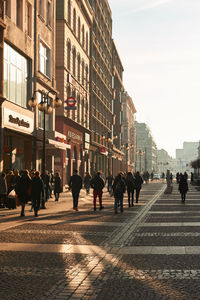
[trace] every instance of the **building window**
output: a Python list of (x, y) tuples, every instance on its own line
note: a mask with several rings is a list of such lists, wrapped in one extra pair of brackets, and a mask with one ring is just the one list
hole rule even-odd
[(82, 61), (82, 85), (84, 85), (84, 70), (85, 66), (84, 61)]
[(84, 24), (82, 27), (82, 45), (84, 49), (85, 46), (85, 33)]
[(76, 49), (74, 48), (72, 52), (73, 52), (73, 75), (75, 78), (76, 74)]
[(47, 6), (47, 25), (50, 27), (52, 27), (52, 3), (48, 1)]
[(78, 81), (80, 81), (80, 53), (78, 56), (77, 62), (78, 60), (77, 73)]
[(73, 29), (75, 36), (76, 34), (76, 11), (74, 8), (73, 13)]
[(30, 3), (28, 1), (26, 4), (26, 21), (27, 29), (27, 33), (31, 38), (32, 36), (32, 7)]
[(78, 39), (80, 42), (80, 34), (81, 36), (80, 29), (81, 25), (80, 24), (80, 18), (78, 18)]
[(20, 28), (22, 29), (22, 25), (23, 11), (23, 5), (22, 0), (17, 0), (16, 5), (16, 25)]
[(71, 68), (71, 44), (69, 40), (67, 43), (67, 67), (69, 71)]
[(39, 0), (39, 15), (44, 18), (44, 0)]
[[(40, 129), (44, 129), (44, 112), (42, 112), (38, 110), (38, 126)], [(47, 130), (51, 130), (51, 125), (50, 123), (51, 119), (51, 115), (47, 115), (46, 113), (45, 118), (45, 129)], [(42, 99), (42, 94), (40, 93), (38, 93), (38, 103), (40, 103)]]
[(5, 4), (5, 12), (6, 16), (10, 18), (11, 16), (11, 0), (8, 0), (4, 2)]
[(23, 107), (27, 107), (27, 87), (28, 67), (28, 62), (26, 58), (25, 58), (12, 48), (8, 44), (4, 43), (4, 96), (9, 100)]
[(88, 55), (88, 49), (89, 51), (88, 46), (88, 31), (86, 34), (86, 51)]
[(68, 0), (68, 23), (71, 27), (71, 2), (72, 1)]
[(51, 74), (50, 73), (51, 60), (50, 59), (50, 49), (45, 46), (41, 41), (40, 44), (40, 69), (39, 67), (40, 72), (41, 72), (45, 75), (49, 77), (50, 77)]

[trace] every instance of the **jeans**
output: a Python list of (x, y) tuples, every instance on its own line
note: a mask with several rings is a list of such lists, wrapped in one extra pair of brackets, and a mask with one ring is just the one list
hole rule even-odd
[(80, 191), (72, 191), (73, 201), (73, 208), (77, 208), (78, 207), (78, 203), (79, 195)]
[(186, 198), (186, 193), (184, 192), (182, 192), (181, 195), (182, 202), (184, 202)]
[(139, 199), (140, 189), (136, 189), (136, 203), (137, 203)]
[[(133, 207), (134, 199), (134, 190), (130, 191), (128, 191), (128, 204), (130, 208), (130, 203)], [(132, 199), (132, 202), (130, 202), (130, 198)], [(131, 196), (132, 197), (130, 197), (130, 196)]]
[(123, 196), (119, 198), (119, 197), (116, 198), (115, 196), (115, 200), (114, 207), (116, 214), (118, 210), (118, 204), (120, 201), (120, 211), (123, 212)]

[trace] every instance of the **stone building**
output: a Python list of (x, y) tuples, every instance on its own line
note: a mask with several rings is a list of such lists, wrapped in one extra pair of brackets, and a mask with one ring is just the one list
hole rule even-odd
[[(92, 22), (92, 10), (87, 0), (61, 0), (57, 2), (57, 8), (56, 49), (56, 69), (57, 87), (59, 91), (59, 95), (63, 102), (62, 107), (57, 110), (56, 117), (56, 129), (66, 135), (66, 139), (64, 142), (70, 145), (70, 149), (63, 153), (61, 157), (57, 158), (58, 162), (64, 166), (63, 177), (67, 183), (74, 169), (78, 169), (82, 177), (85, 172), (89, 170), (89, 147), (90, 141), (89, 118), (90, 104), (89, 100), (90, 60), (90, 34)], [(76, 102), (72, 108), (66, 102), (71, 96)]]
[(134, 115), (135, 115), (136, 111), (134, 104), (131, 97), (130, 97), (126, 91), (122, 95), (122, 132), (122, 147), (124, 154), (122, 169), (123, 171), (127, 171), (134, 172), (135, 170), (135, 163), (136, 139)]
[(107, 0), (98, 1), (94, 0), (89, 0), (94, 15), (91, 37), (91, 72), (90, 111), (90, 123), (91, 135), (90, 156), (91, 166), (90, 171), (93, 175), (94, 171), (101, 170), (105, 175), (111, 172), (112, 142), (112, 130), (113, 118), (112, 103), (113, 99), (112, 80), (112, 17), (110, 8)]
[[(55, 26), (56, 0), (41, 1), (9, 0), (5, 2), (5, 16), (4, 20), (6, 25), (3, 44), (4, 56), (4, 94), (5, 100), (2, 105), (3, 153), (3, 169), (28, 169), (35, 168), (41, 170), (42, 161), (43, 135), (44, 131), (43, 124), (44, 112), (38, 111), (38, 105), (33, 109), (28, 105), (28, 101), (33, 95), (38, 103), (44, 100), (44, 95), (48, 96), (50, 100), (55, 98), (56, 92), (55, 67)], [(47, 143), (46, 150), (47, 163), (45, 167), (49, 170), (54, 168), (54, 156), (59, 155), (66, 146), (56, 140), (55, 136), (61, 134), (55, 132), (55, 114), (52, 101), (49, 102), (48, 112), (52, 111), (51, 115), (46, 115), (46, 136), (45, 143)]]
[(153, 172), (157, 172), (157, 147), (150, 130), (148, 126), (144, 123), (140, 123), (136, 121), (135, 120), (136, 138), (136, 171), (144, 172), (147, 171), (150, 173)]

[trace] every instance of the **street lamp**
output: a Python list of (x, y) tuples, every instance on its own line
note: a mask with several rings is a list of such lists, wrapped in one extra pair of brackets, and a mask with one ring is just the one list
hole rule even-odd
[[(59, 99), (57, 94), (55, 91), (51, 90), (47, 92), (43, 90), (42, 91), (38, 90), (35, 90), (32, 97), (28, 102), (28, 103), (31, 108), (36, 108), (36, 106), (38, 106), (38, 110), (42, 112), (43, 112), (43, 139), (42, 158), (42, 172), (43, 176), (45, 174), (46, 166), (46, 123), (45, 125), (46, 119), (46, 114), (51, 114), (54, 108), (60, 107), (62, 104), (62, 100)], [(39, 102), (38, 104), (36, 98), (36, 93), (38, 92), (42, 95), (40, 104)], [(43, 198), (41, 208), (46, 208), (45, 205), (45, 201)], [(57, 96), (55, 97), (57, 98), (53, 99), (48, 95), (53, 94)]]
[(140, 174), (141, 172), (141, 159), (145, 152), (141, 150), (136, 151), (136, 154), (138, 154), (140, 158)]

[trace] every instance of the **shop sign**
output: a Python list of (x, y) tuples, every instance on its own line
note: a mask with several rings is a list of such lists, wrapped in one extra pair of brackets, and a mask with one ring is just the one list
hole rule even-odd
[(65, 138), (56, 137), (56, 139), (55, 137), (56, 141), (58, 141), (58, 142), (67, 144), (67, 140), (63, 139)]
[(24, 132), (32, 133), (33, 131), (33, 119), (18, 113), (5, 108), (4, 111), (4, 125), (18, 130), (21, 131), (26, 131)]
[(68, 131), (68, 136), (69, 138), (77, 141), (82, 142), (82, 136), (81, 136), (74, 132), (70, 131)]

